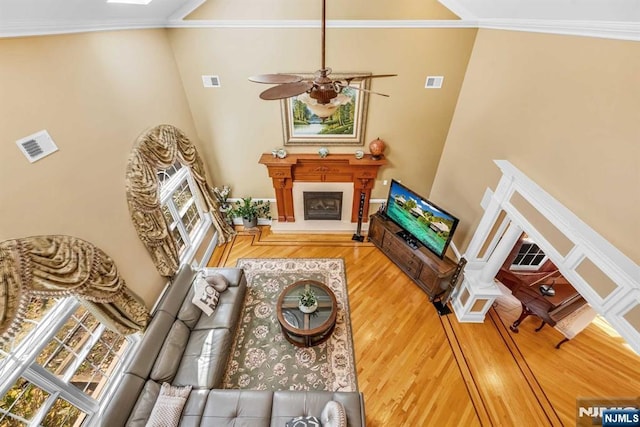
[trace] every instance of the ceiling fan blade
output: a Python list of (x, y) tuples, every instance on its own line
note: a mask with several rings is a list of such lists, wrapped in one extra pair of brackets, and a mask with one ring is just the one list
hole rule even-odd
[(341, 89), (348, 86), (350, 88), (356, 90), (370, 93), (382, 96), (389, 97), (390, 97), (390, 95), (374, 91), (368, 89), (360, 88), (355, 86), (351, 86), (339, 84), (339, 86)]
[(374, 78), (391, 77), (397, 76), (397, 74), (382, 74), (378, 75), (355, 75), (344, 77), (340, 80), (345, 80), (349, 82), (353, 80), (362, 80)]
[(262, 75), (252, 76), (248, 79), (253, 82), (267, 84), (278, 84), (293, 83), (302, 81), (304, 79), (300, 76), (287, 74), (264, 74)]
[(312, 82), (300, 81), (302, 82), (285, 83), (271, 88), (264, 91), (260, 94), (260, 98), (266, 100), (274, 100), (287, 98), (299, 95), (306, 92), (312, 88), (314, 84)]

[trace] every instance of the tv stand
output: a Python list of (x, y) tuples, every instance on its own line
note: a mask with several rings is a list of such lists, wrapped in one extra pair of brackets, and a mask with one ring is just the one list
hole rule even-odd
[(410, 234), (403, 230), (400, 230), (395, 234), (399, 237), (404, 240), (404, 241), (410, 248), (414, 249), (418, 249), (418, 243), (416, 239)]
[[(408, 242), (401, 228), (383, 215), (378, 213), (371, 216), (368, 234), (368, 239), (376, 246), (405, 273), (428, 295), (430, 300), (446, 290), (450, 280), (456, 269), (456, 263), (447, 258), (441, 259), (424, 247), (416, 244), (417, 247), (412, 247)], [(410, 241), (414, 239), (409, 236)]]

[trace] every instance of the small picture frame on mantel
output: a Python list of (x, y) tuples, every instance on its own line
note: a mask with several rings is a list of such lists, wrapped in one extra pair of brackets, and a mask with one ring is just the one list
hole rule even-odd
[[(364, 136), (368, 104), (368, 93), (359, 89), (368, 89), (370, 79), (351, 81), (349, 86), (343, 89), (336, 99), (332, 100), (332, 105), (325, 105), (319, 104), (306, 93), (294, 97), (282, 99), (281, 104), (284, 142), (285, 146), (323, 145), (362, 146), (364, 142)], [(372, 73), (332, 73), (331, 78), (338, 81), (342, 77), (357, 75), (364, 76)], [(295, 73), (307, 79), (312, 79), (314, 75)]]

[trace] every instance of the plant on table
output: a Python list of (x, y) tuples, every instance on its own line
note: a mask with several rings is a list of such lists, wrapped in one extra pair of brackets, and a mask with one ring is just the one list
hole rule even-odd
[(317, 298), (315, 293), (314, 290), (310, 289), (309, 287), (305, 287), (303, 291), (300, 293), (299, 298), (299, 305), (306, 307), (312, 307), (317, 304)]

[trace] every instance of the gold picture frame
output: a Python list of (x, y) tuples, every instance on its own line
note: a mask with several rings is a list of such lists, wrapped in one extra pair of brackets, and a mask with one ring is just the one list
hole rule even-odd
[[(290, 98), (286, 98), (281, 101), (281, 107), (284, 142), (285, 146), (321, 145), (326, 146), (363, 146), (369, 97), (369, 92), (356, 89), (368, 89), (370, 79), (363, 80), (352, 80), (349, 86), (340, 93), (349, 99), (349, 102), (343, 97), (342, 102), (331, 116), (323, 119), (317, 116), (303, 100), (310, 101), (306, 93)], [(348, 76), (362, 76), (371, 75), (371, 73), (332, 73), (329, 77), (333, 80), (340, 80)], [(307, 79), (313, 79), (314, 74), (297, 74)]]

